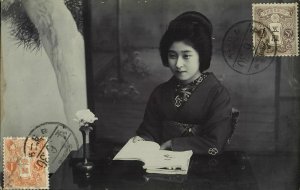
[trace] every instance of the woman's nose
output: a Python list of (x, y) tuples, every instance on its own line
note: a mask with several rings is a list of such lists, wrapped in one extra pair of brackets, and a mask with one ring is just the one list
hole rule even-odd
[(183, 67), (184, 64), (182, 59), (179, 57), (176, 62), (176, 68), (180, 68)]

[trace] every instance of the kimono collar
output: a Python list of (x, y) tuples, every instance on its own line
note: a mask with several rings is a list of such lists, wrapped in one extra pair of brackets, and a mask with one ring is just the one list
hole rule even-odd
[(187, 84), (184, 84), (177, 80), (177, 83), (175, 89), (175, 94), (174, 103), (175, 107), (179, 108), (183, 106), (188, 100), (199, 84), (203, 82), (203, 80), (209, 75), (202, 73), (198, 78), (191, 82)]

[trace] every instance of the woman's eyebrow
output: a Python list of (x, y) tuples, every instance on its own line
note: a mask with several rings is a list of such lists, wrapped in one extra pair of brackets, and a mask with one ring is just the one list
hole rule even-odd
[(193, 51), (189, 50), (184, 50), (180, 52), (184, 53), (191, 53)]
[[(183, 50), (179, 52), (185, 53), (189, 53), (193, 51), (190, 50)], [(176, 53), (178, 51), (172, 50), (168, 50), (169, 53), (174, 53), (172, 52)]]

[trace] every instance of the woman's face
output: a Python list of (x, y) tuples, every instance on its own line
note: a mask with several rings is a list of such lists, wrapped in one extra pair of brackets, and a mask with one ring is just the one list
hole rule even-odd
[(184, 83), (188, 83), (191, 82), (199, 77), (200, 75), (199, 67), (200, 67), (199, 59), (199, 55), (195, 49), (194, 48), (183, 41), (177, 41), (172, 44), (168, 52), (168, 60), (169, 66), (171, 70), (175, 77)]

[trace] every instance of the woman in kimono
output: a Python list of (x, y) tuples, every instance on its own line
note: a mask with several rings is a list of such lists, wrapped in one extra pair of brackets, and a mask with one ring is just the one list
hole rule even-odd
[(170, 68), (173, 75), (171, 79), (155, 88), (148, 101), (144, 116), (143, 121), (137, 131), (137, 136), (133, 140), (147, 140), (154, 141), (160, 144), (162, 149), (178, 151), (192, 150), (195, 154), (208, 154), (215, 155), (221, 153), (231, 133), (231, 105), (230, 96), (227, 90), (217, 79), (213, 73), (205, 72), (209, 67), (212, 53), (212, 25), (208, 19), (200, 13), (192, 11), (183, 13), (170, 22), (167, 30), (161, 39), (159, 49), (163, 65)]

